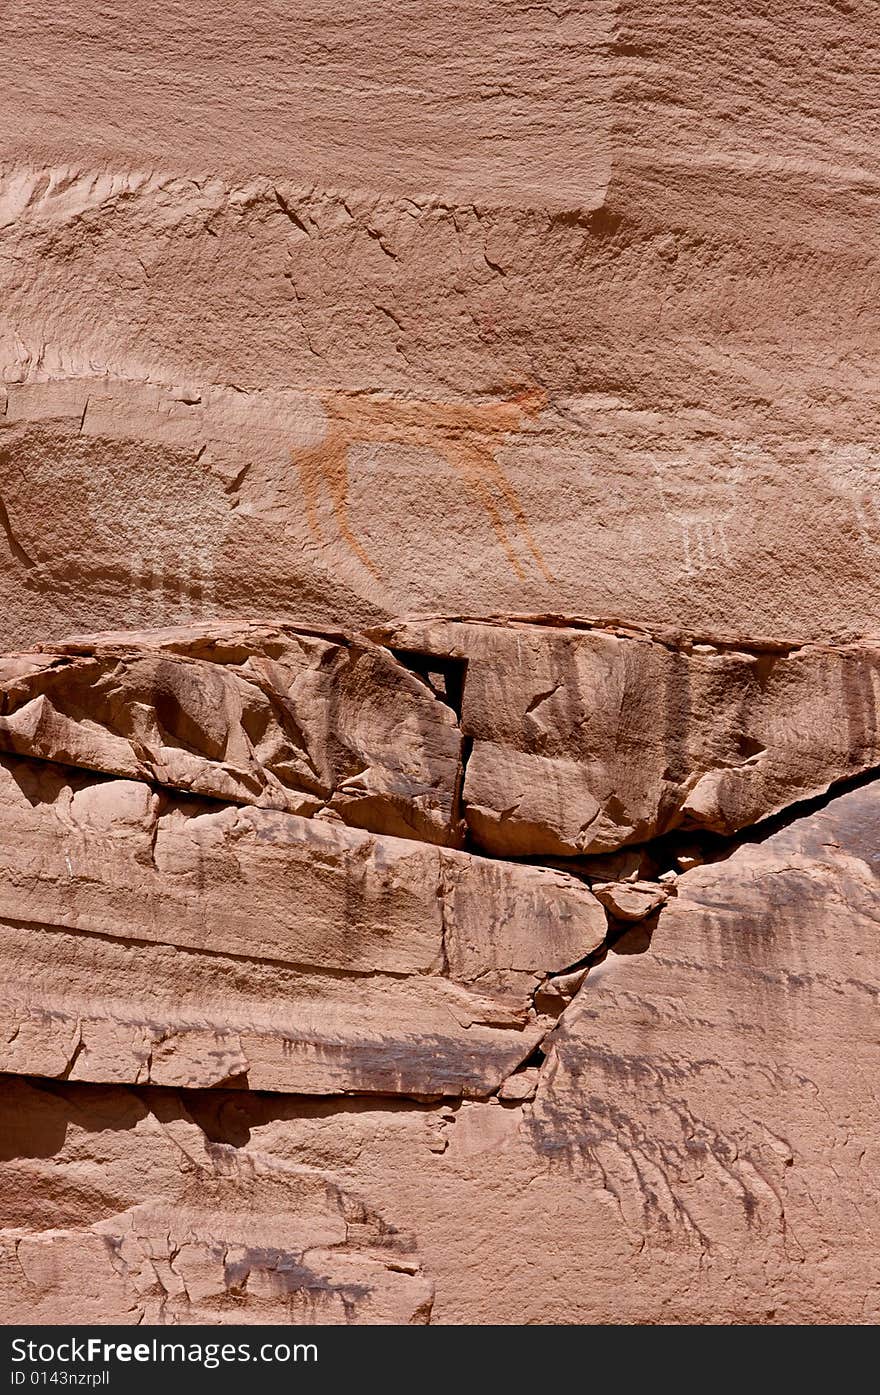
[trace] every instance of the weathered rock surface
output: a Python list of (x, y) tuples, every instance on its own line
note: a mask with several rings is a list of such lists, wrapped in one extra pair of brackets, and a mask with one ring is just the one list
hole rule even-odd
[(144, 781), (211, 798), (325, 818), (434, 843), (459, 845), (465, 822), (472, 845), (499, 857), (600, 855), (681, 828), (728, 835), (827, 790), (831, 784), (880, 766), (880, 739), (875, 714), (880, 695), (880, 644), (732, 650), (586, 627), (428, 622), (380, 632), (381, 645), (367, 638), (253, 626), (122, 633), (68, 641), (46, 652), (11, 655), (0, 662), (0, 749)]
[(490, 1094), (539, 1041), (548, 1024), (536, 1017), (530, 997), (544, 977), (590, 955), (606, 938), (605, 912), (586, 886), (563, 872), (491, 862), (464, 853), (265, 809), (179, 800), (132, 780), (96, 778), (47, 763), (0, 759), (0, 917), (7, 1044), (0, 1048), (0, 1069), (75, 1079), (205, 1086), (241, 1077), (250, 1088), (320, 1093), (357, 1090), (417, 1094)]
[(0, 102), (0, 915), (0, 1319), (46, 1322), (876, 1322), (878, 796), (880, 767), (880, 323), (877, 305), (877, 16), (865, 0), (806, 0), (793, 27), (785, 7), (647, 0), (361, 5), (59, 4), (5, 7)]
[(880, 999), (880, 783), (871, 783), (758, 843), (742, 845), (725, 861), (683, 875), (645, 955), (608, 956), (559, 1024), (527, 1131), (557, 1180), (577, 1178), (604, 1191), (603, 1220), (591, 1233), (595, 1256), (602, 1236), (613, 1235), (612, 1251), (587, 1272), (596, 1277), (616, 1255), (619, 1267), (607, 1307), (589, 1300), (581, 1307), (615, 1321), (816, 1322), (877, 1321), (880, 1262), (873, 1240), (880, 1220), (876, 1183), (880, 1152), (875, 1086), (878, 1070), (877, 1010)]
[(221, 17), (192, 0), (159, 17), (118, 2), (84, 25), (80, 4), (63, 0), (48, 12), (19, 7), (7, 17), (0, 216), (0, 359), (9, 396), (0, 467), (10, 541), (3, 587), (7, 647), (125, 624), (281, 613), (346, 624), (420, 612), (596, 614), (740, 637), (766, 633), (796, 641), (878, 630), (878, 333), (873, 226), (880, 148), (872, 117), (878, 47), (872, 5), (807, 0), (796, 49), (787, 11), (633, 0), (542, 9), (522, 0), (495, 7), (467, 0), (441, 11), (399, 0), (378, 25), (372, 8), (322, 2), (307, 12), (232, 2)]
[(876, 1118), (880, 785), (870, 784), (721, 861), (683, 875), (645, 954), (614, 953), (593, 969), (546, 1044), (547, 1062), (510, 1075), (500, 1101), (425, 1104), (368, 1098), (327, 1100), (235, 1090), (186, 1091), (5, 1079), (2, 1141), (7, 1228), (4, 1232), (3, 1316), (90, 1320), (342, 1320), (351, 1320), (424, 1318), (432, 1282), (434, 1322), (651, 1322), (874, 1322), (878, 1319), (877, 1176), (880, 1144)]
[(648, 882), (636, 881), (632, 882), (596, 883), (593, 890), (598, 901), (618, 920), (626, 922), (643, 920), (651, 916), (665, 904), (668, 893), (666, 887)]
[(190, 631), (120, 636), (66, 644), (45, 655), (9, 656), (0, 667), (0, 749), (137, 779), (147, 779), (188, 793), (307, 815), (324, 813), (354, 825), (438, 843), (459, 842), (456, 802), (461, 775), (459, 734), (454, 713), (389, 653), (367, 641), (250, 626), (228, 632)]
[[(313, 1129), (294, 1120), (280, 1149), (245, 1156), (236, 1145), (218, 1142), (198, 1126), (178, 1092), (44, 1086), (9, 1077), (0, 1098), (7, 1222), (11, 1211), (27, 1211), (30, 1224), (0, 1230), (0, 1321), (92, 1323), (427, 1323), (434, 1291), (408, 1238), (345, 1186), (344, 1171), (357, 1152), (318, 1112)], [(234, 1119), (237, 1105), (226, 1100), (217, 1114)]]
[[(437, 624), (394, 634), (393, 646), (256, 627), (95, 637), (1, 661), (2, 744), (33, 753), (0, 756), (0, 1097), (10, 1112), (7, 1173), (12, 1190), (0, 1311), (50, 1321), (394, 1321), (505, 1321), (866, 1321), (873, 1312), (866, 1282), (833, 1277), (862, 1234), (856, 1172), (877, 1147), (869, 1093), (876, 1007), (880, 783), (870, 781), (811, 812), (797, 798), (872, 764), (871, 645), (776, 655), (722, 654), (594, 631)], [(531, 716), (562, 693), (555, 721), (598, 790), (602, 761), (616, 828), (605, 856), (558, 857), (553, 868), (443, 846), (465, 816), (478, 851), (468, 787), (479, 746), (496, 751), (499, 788), (512, 776)], [(781, 828), (765, 820), (760, 841), (694, 842), (699, 825), (681, 792), (733, 773), (723, 753), (765, 734), (751, 806), (764, 818), (787, 801)], [(379, 829), (408, 809), (407, 838), (344, 824), (350, 805), (332, 803), (339, 777), (325, 778), (323, 803), (294, 814), (303, 766), (339, 770), (354, 750), (372, 753), (364, 784)], [(564, 1209), (579, 1238), (549, 1239), (547, 1268), (533, 1272), (532, 1312), (518, 1302), (526, 1274), (510, 1262), (500, 1283), (489, 1236), (512, 1231), (535, 1250), (540, 1240), (523, 1199), (537, 1185), (543, 1211)], [(653, 881), (627, 870), (625, 803), (649, 797)], [(657, 666), (668, 662), (691, 701), (674, 737), (657, 716)], [(527, 785), (532, 804), (571, 820), (551, 756)], [(491, 1290), (448, 1217), (462, 1213), (493, 1255)], [(582, 1281), (566, 1298), (548, 1286), (560, 1252)], [(409, 754), (397, 763), (389, 711), (412, 733)], [(319, 1170), (299, 1164), (330, 1130)], [(168, 1134), (188, 1162), (169, 1175)], [(300, 762), (275, 758), (285, 733)], [(842, 1085), (840, 1051), (859, 1065)], [(134, 1156), (141, 1192), (121, 1173)], [(553, 664), (556, 686), (535, 704)], [(830, 1176), (842, 1183), (827, 1217)], [(272, 1230), (280, 1206), (290, 1233)]]
[(463, 792), (471, 835), (480, 846), (499, 856), (598, 854), (684, 827), (729, 834), (826, 790), (834, 782), (880, 766), (880, 735), (876, 715), (880, 692), (880, 644), (726, 649), (670, 636), (659, 641), (646, 635), (552, 625), (430, 623), (399, 626), (386, 634), (392, 646), (454, 657), (468, 664), (460, 726), (472, 745)]

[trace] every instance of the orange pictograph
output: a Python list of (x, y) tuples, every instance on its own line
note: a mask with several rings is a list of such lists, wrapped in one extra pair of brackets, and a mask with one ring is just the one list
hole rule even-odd
[[(425, 448), (439, 455), (463, 478), (486, 513), (499, 543), (520, 579), (527, 579), (510, 533), (520, 536), (545, 579), (554, 580), (533, 537), (521, 501), (498, 459), (499, 448), (545, 407), (548, 395), (540, 388), (529, 388), (506, 398), (486, 403), (466, 404), (403, 399), (371, 393), (325, 392), (319, 394), (327, 425), (321, 442), (291, 450), (291, 458), (299, 472), (309, 529), (316, 541), (323, 541), (318, 512), (323, 489), (327, 491), (338, 533), (366, 568), (379, 579), (380, 571), (355, 534), (349, 517), (349, 450), (360, 444), (390, 444)], [(505, 504), (512, 520), (512, 531), (504, 517)]]

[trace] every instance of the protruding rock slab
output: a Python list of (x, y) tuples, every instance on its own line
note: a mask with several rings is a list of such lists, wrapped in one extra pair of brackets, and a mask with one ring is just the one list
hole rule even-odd
[(665, 885), (640, 881), (626, 882), (596, 883), (593, 887), (593, 894), (615, 919), (626, 922), (637, 922), (645, 919), (652, 915), (664, 905), (669, 894)]
[(880, 737), (873, 714), (880, 695), (880, 647), (868, 643), (793, 649), (729, 649), (585, 627), (436, 621), (400, 626), (371, 638), (253, 626), (224, 631), (208, 628), (98, 636), (54, 646), (52, 654), (10, 655), (0, 663), (0, 749), (236, 803), (340, 820), (352, 826), (443, 845), (461, 845), (465, 815), (471, 845), (500, 857), (596, 857), (679, 828), (731, 834), (880, 764)]
[(463, 791), (470, 834), (479, 845), (497, 856), (567, 856), (599, 854), (682, 827), (730, 834), (826, 790), (834, 782), (880, 766), (880, 735), (875, 716), (880, 694), (880, 647), (872, 643), (773, 649), (725, 648), (561, 624), (418, 622), (378, 632), (399, 649), (456, 657), (467, 662), (461, 729), (472, 745)]
[(528, 1012), (525, 1000), (499, 999), (451, 983), (438, 974), (402, 978), (380, 974), (341, 976), (296, 971), (254, 958), (238, 958), (8, 922), (0, 924), (0, 960), (4, 985), (0, 998), (4, 1028), (0, 1070), (65, 1079), (198, 1088), (232, 1083), (252, 1089), (309, 1094), (489, 1095), (539, 1043), (549, 1023)]
[(244, 626), (231, 630), (201, 628), (101, 636), (54, 646), (51, 652), (7, 656), (0, 664), (0, 749), (95, 771), (152, 781), (187, 793), (310, 816), (327, 812), (351, 825), (443, 845), (461, 842), (457, 803), (461, 772), (461, 738), (454, 712), (386, 650), (363, 638)]
[(6, 1038), (0, 1069), (74, 1079), (208, 1086), (239, 1078), (252, 1088), (310, 1093), (490, 1094), (536, 1045), (548, 1024), (535, 1016), (530, 997), (546, 973), (580, 960), (602, 943), (605, 913), (587, 888), (566, 873), (493, 863), (466, 854), (264, 809), (181, 801), (135, 781), (104, 779), (8, 756), (0, 762), (0, 905)]

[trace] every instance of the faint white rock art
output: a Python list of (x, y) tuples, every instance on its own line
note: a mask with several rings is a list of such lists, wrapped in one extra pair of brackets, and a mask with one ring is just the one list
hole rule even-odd
[(102, 550), (125, 563), (130, 580), (126, 622), (140, 627), (215, 618), (215, 558), (229, 531), (232, 503), (219, 480), (195, 460), (185, 465), (179, 461), (171, 472), (147, 460), (133, 468), (130, 458), (91, 466), (88, 484), (88, 510)]
[(825, 458), (826, 469), (833, 483), (852, 503), (861, 542), (868, 552), (875, 555), (880, 554), (880, 447), (867, 444), (850, 444), (831, 447), (830, 443)]
[(664, 512), (679, 529), (683, 553), (683, 571), (691, 576), (733, 566), (728, 537), (730, 522), (738, 513), (740, 488), (743, 479), (746, 457), (751, 454), (751, 447), (734, 447), (728, 461), (721, 463), (694, 460), (691, 456), (656, 457), (654, 461), (654, 477)]

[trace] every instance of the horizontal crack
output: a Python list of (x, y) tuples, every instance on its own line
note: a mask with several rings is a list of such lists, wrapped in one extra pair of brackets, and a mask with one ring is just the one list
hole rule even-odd
[[(366, 629), (364, 633), (376, 642), (384, 642), (407, 625), (435, 623), (439, 624), (486, 625), (509, 629), (525, 626), (547, 629), (566, 629), (607, 634), (621, 638), (652, 642), (674, 651), (686, 651), (697, 645), (708, 645), (720, 652), (784, 657), (794, 654), (817, 643), (807, 638), (785, 638), (762, 636), (752, 638), (701, 631), (688, 632), (670, 627), (662, 627), (651, 630), (618, 617), (590, 617), (548, 613), (463, 613), (443, 614), (433, 612), (409, 616), (403, 621), (386, 622)], [(859, 641), (853, 636), (842, 636), (836, 643), (842, 648)], [(823, 647), (833, 646), (834, 642), (823, 642)]]

